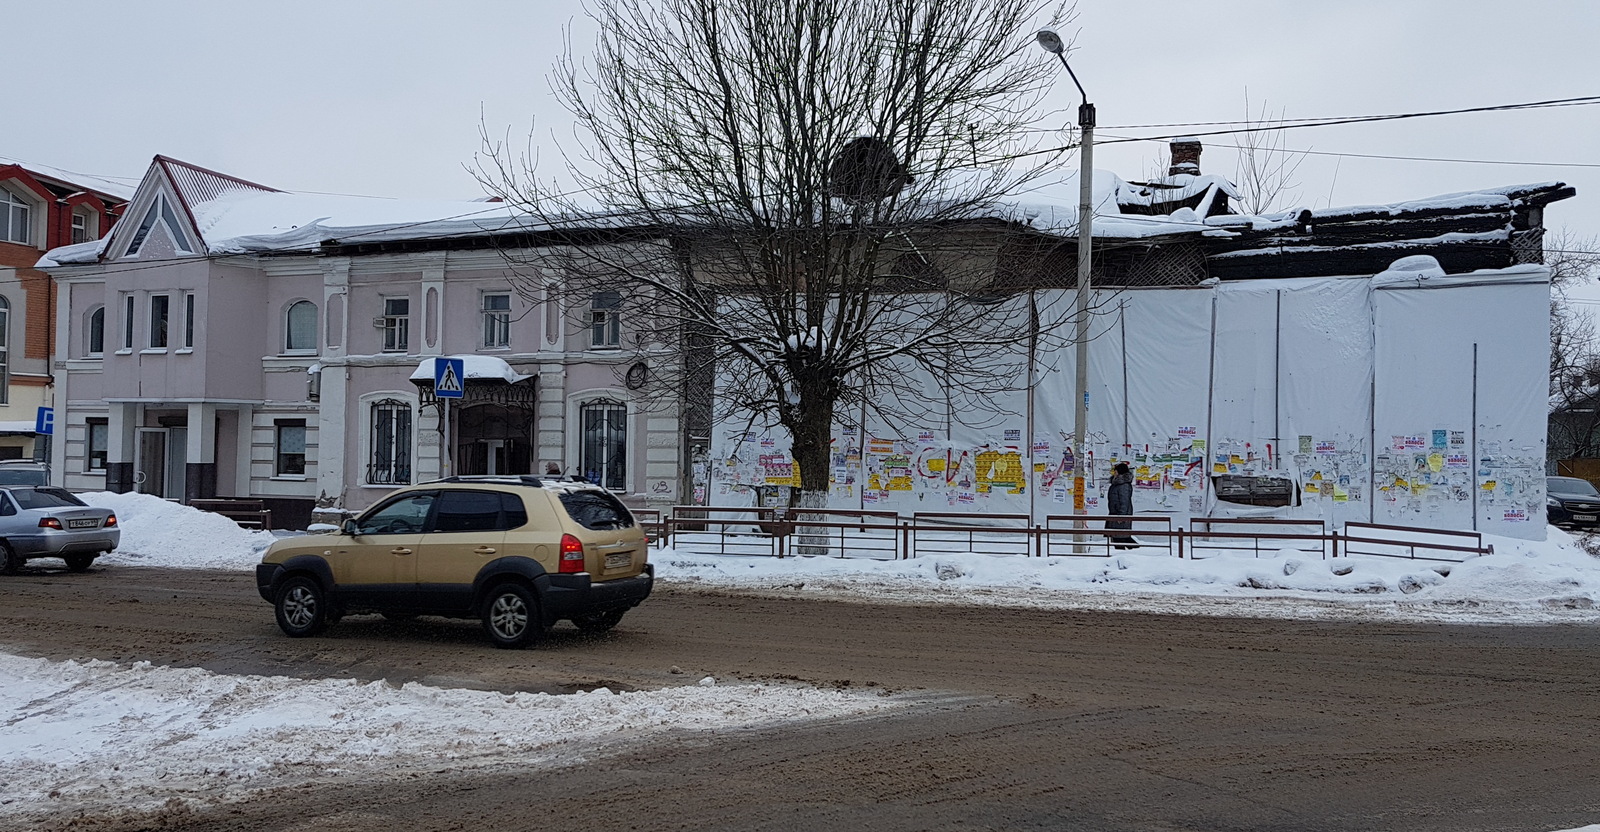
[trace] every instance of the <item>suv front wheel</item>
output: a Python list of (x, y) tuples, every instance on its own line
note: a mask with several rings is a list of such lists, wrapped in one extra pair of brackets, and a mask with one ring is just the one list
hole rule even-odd
[(491, 588), (484, 600), (482, 610), (483, 625), (489, 637), (497, 647), (512, 649), (524, 647), (534, 642), (544, 631), (536, 598), (529, 589), (519, 583), (503, 583)]
[(325, 592), (315, 580), (302, 575), (290, 578), (283, 583), (276, 596), (275, 609), (277, 622), (284, 633), (291, 637), (307, 637), (321, 632), (331, 622)]

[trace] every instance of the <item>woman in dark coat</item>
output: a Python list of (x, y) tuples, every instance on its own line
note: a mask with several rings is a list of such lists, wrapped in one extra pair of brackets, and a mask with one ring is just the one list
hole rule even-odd
[[(1134, 514), (1132, 497), (1133, 487), (1133, 479), (1128, 464), (1119, 462), (1114, 467), (1107, 494), (1108, 510), (1109, 515), (1130, 515)], [(1132, 536), (1114, 536), (1109, 539), (1119, 549), (1137, 548), (1137, 542)], [(1132, 530), (1132, 520), (1107, 520), (1104, 527), (1109, 529)]]

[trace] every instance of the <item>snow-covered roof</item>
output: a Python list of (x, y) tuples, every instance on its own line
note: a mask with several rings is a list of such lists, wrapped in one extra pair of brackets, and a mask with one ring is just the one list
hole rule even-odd
[[(460, 354), (446, 357), (462, 359), (465, 380), (501, 380), (511, 384), (532, 377), (516, 373), (506, 361), (497, 357), (473, 354)], [(422, 359), (409, 378), (413, 382), (424, 382), (431, 384), (435, 378), (435, 362), (439, 359), (431, 357)]]
[(0, 165), (17, 165), (37, 177), (55, 181), (64, 185), (116, 198), (122, 202), (131, 199), (137, 184), (131, 184), (96, 175), (80, 173), (51, 166), (17, 160), (0, 154)]
[[(1092, 182), (1094, 212), (1093, 235), (1098, 238), (1140, 239), (1182, 234), (1229, 235), (1228, 231), (1207, 226), (1195, 211), (1185, 208), (1167, 215), (1124, 214), (1120, 205), (1129, 203), (1124, 197), (1138, 189), (1111, 171), (1095, 169)], [(998, 201), (988, 213), (993, 217), (1020, 222), (1043, 231), (1060, 234), (1075, 233), (1078, 224), (1079, 174), (1075, 171), (1057, 180), (1041, 180), (1025, 191)], [(1219, 187), (1213, 181), (1221, 178), (1204, 176), (1180, 178), (1205, 181), (1204, 188)]]

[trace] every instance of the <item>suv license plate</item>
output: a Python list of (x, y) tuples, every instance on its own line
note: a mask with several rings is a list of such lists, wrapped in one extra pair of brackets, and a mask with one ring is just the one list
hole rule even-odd
[(611, 553), (606, 555), (605, 566), (606, 570), (622, 569), (631, 566), (633, 552), (624, 552), (622, 553)]
[(1573, 514), (1573, 520), (1580, 522), (1593, 522), (1597, 519), (1597, 515), (1581, 514)]
[(99, 525), (99, 520), (91, 518), (87, 519), (69, 519), (66, 525), (70, 528), (78, 529), (83, 528), (97, 528)]

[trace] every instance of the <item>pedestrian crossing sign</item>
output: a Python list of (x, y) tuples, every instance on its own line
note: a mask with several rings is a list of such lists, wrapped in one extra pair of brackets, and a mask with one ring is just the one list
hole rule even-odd
[(437, 398), (463, 398), (464, 360), (460, 358), (436, 358), (434, 362), (434, 393)]

